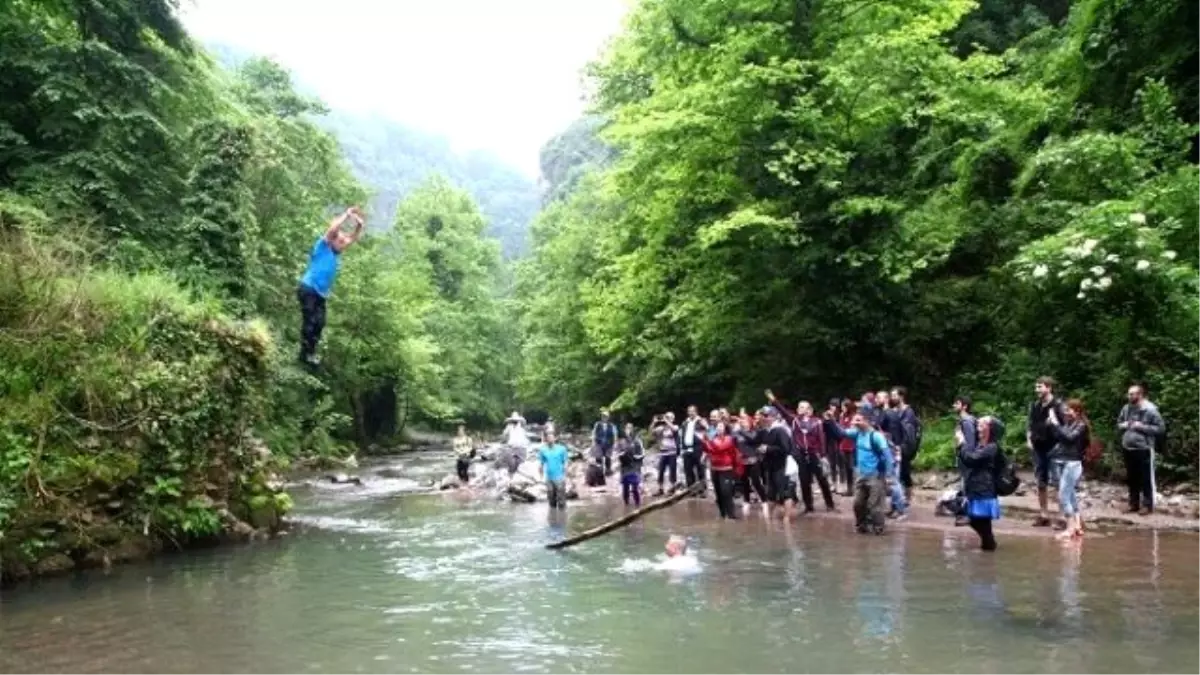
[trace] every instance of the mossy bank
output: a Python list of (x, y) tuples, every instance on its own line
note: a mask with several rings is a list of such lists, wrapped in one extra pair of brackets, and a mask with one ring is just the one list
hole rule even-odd
[(281, 463), (253, 433), (266, 410), (264, 392), (273, 372), (271, 335), (259, 324), (233, 321), (211, 305), (194, 299), (165, 278), (149, 275), (133, 276), (72, 266), (21, 239), (8, 237), (0, 261), (0, 449), (0, 566), (4, 581), (141, 558), (161, 550), (274, 530), (291, 502), (272, 480)]

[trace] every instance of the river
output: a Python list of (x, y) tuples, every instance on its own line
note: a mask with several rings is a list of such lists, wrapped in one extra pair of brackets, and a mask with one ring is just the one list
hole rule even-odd
[[(563, 552), (544, 551), (543, 544), (617, 514), (621, 505), (572, 506), (564, 521), (549, 519), (544, 505), (515, 505), (461, 495), (403, 494), (419, 482), (446, 472), (447, 457), (426, 453), (388, 460), (409, 479), (370, 480), (365, 487), (308, 485), (295, 489), (297, 530), (280, 540), (163, 557), (157, 561), (38, 582), (5, 591), (0, 601), (0, 671), (7, 672), (886, 672), (1198, 672), (1197, 537), (1186, 534), (1130, 532), (1089, 539), (1080, 547), (1066, 547), (1042, 538), (1003, 538), (997, 555), (982, 554), (963, 533), (896, 529), (883, 537), (854, 535), (844, 520), (811, 520), (789, 527), (756, 519), (734, 523), (716, 523), (710, 502), (693, 501), (653, 514), (638, 524)], [(701, 569), (688, 574), (649, 569), (672, 531), (690, 535)]]

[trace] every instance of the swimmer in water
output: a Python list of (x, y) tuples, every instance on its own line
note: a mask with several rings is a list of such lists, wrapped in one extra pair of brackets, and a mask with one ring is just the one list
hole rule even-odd
[(668, 558), (673, 558), (687, 554), (687, 542), (684, 537), (677, 535), (671, 535), (668, 539), (665, 546), (666, 554)]

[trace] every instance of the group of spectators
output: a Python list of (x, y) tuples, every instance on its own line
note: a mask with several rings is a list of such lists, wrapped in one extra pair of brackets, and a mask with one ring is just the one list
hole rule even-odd
[[(899, 386), (863, 395), (858, 399), (833, 399), (819, 416), (807, 400), (790, 407), (767, 390), (767, 405), (753, 413), (716, 408), (706, 418), (692, 405), (681, 422), (670, 411), (653, 417), (649, 430), (652, 443), (657, 446), (657, 495), (683, 487), (703, 498), (710, 478), (720, 518), (737, 519), (736, 500), (741, 497), (744, 512), (759, 504), (765, 513), (791, 517), (802, 507), (804, 514), (814, 511), (814, 481), (827, 510), (837, 511), (834, 491), (853, 497), (857, 531), (883, 533), (887, 519), (905, 519), (912, 494), (912, 463), (920, 449), (923, 435), (921, 419), (908, 404), (906, 388)], [(1052, 377), (1040, 377), (1035, 384), (1035, 398), (1028, 411), (1026, 445), (1032, 457), (1040, 511), (1034, 526), (1051, 527), (1050, 492), (1056, 487), (1064, 539), (1080, 538), (1084, 530), (1076, 490), (1086, 461), (1099, 451), (1082, 400), (1058, 398)], [(1007, 462), (1002, 446), (1005, 426), (997, 416), (975, 417), (969, 396), (955, 398), (955, 456), (961, 479), (956, 523), (975, 529), (985, 550), (996, 550), (992, 521), (1001, 517), (996, 479)], [(1154, 509), (1154, 454), (1166, 431), (1162, 418), (1141, 385), (1133, 385), (1116, 419), (1129, 488), (1129, 512), (1148, 514)], [(592, 430), (593, 457), (597, 475), (613, 474), (612, 461), (616, 457), (625, 503), (640, 505), (646, 444), (630, 423), (619, 429), (604, 410)]]

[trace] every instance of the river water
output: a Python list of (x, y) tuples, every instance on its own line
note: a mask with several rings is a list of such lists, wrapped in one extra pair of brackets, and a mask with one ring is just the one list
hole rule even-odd
[[(855, 535), (845, 520), (812, 520), (788, 527), (757, 518), (735, 523), (716, 523), (710, 502), (691, 501), (651, 515), (638, 524), (563, 552), (546, 551), (542, 545), (620, 513), (621, 505), (573, 506), (563, 519), (549, 517), (543, 505), (515, 505), (465, 496), (403, 493), (430, 476), (444, 474), (449, 460), (428, 455), (393, 460), (392, 466), (414, 479), (372, 480), (364, 487), (311, 485), (295, 490), (299, 529), (281, 540), (166, 557), (155, 562), (43, 581), (5, 591), (0, 601), (0, 672), (773, 672), (1197, 672), (1199, 623), (1196, 537), (1188, 534), (1120, 533), (1068, 548), (1042, 538), (1004, 538), (996, 555), (982, 554), (964, 533), (896, 529), (881, 537)], [(690, 536), (700, 571), (664, 573), (652, 564), (672, 531)]]

